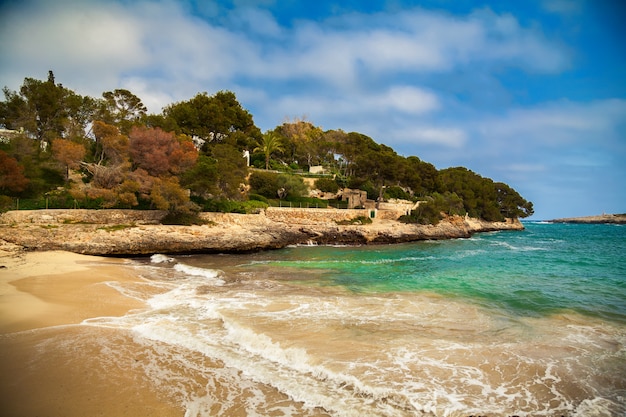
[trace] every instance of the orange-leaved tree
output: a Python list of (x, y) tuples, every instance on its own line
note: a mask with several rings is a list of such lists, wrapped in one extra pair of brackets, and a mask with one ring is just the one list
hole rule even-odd
[(55, 139), (52, 144), (52, 151), (54, 158), (62, 164), (65, 168), (65, 179), (67, 180), (69, 176), (69, 169), (78, 169), (80, 161), (84, 159), (86, 152), (84, 145), (64, 139)]
[(157, 177), (169, 174), (177, 174), (192, 166), (195, 162), (198, 155), (197, 151), (190, 140), (179, 140), (174, 133), (164, 131), (159, 128), (133, 127), (129, 135), (130, 141), (130, 152), (134, 166), (145, 170), (151, 175)]
[(0, 149), (0, 194), (20, 193), (26, 189), (30, 181), (23, 175), (24, 167), (14, 158), (13, 158)]

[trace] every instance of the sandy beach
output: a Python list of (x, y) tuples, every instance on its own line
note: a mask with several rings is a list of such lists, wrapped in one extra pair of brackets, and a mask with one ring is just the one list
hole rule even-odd
[[(83, 416), (87, 415), (128, 416), (144, 415), (167, 416), (180, 416), (184, 412), (157, 392), (142, 372), (132, 365), (137, 359), (132, 356), (134, 343), (132, 334), (119, 329), (109, 329), (81, 324), (85, 319), (107, 316), (120, 316), (131, 310), (143, 308), (143, 302), (122, 295), (106, 282), (129, 282), (141, 280), (132, 268), (122, 259), (85, 256), (66, 252), (26, 252), (1, 250), (0, 255), (0, 374), (0, 406), (5, 416)], [(103, 359), (106, 350), (122, 348), (130, 353), (127, 362), (112, 364)]]

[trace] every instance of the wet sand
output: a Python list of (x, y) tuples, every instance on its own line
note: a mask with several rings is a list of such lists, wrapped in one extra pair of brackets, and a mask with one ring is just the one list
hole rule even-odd
[[(82, 324), (84, 319), (107, 316), (120, 316), (133, 309), (140, 309), (144, 306), (142, 302), (122, 295), (105, 282), (127, 282), (140, 280), (133, 269), (122, 260), (86, 256), (63, 252), (38, 252), (30, 253), (1, 251), (0, 256), (0, 316), (0, 406), (4, 416), (83, 416), (87, 415), (126, 416), (144, 415), (165, 416), (182, 416), (184, 412), (172, 399), (167, 399), (153, 386), (140, 367), (132, 366), (138, 359), (132, 352), (141, 350), (130, 333), (120, 329), (105, 329)], [(129, 354), (116, 364), (105, 360), (106, 351), (121, 349)]]

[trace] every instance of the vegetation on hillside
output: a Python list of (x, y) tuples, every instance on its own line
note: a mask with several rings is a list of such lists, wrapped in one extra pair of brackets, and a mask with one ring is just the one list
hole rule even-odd
[[(0, 103), (0, 208), (11, 208), (18, 197), (24, 208), (41, 208), (44, 198), (47, 206), (94, 208), (112, 208), (163, 209), (179, 216), (190, 215), (200, 210), (251, 211), (277, 199), (299, 201), (308, 196), (308, 188), (300, 175), (313, 166), (321, 166), (332, 175), (317, 179), (316, 184), (321, 191), (334, 192), (344, 187), (365, 190), (371, 200), (397, 198), (423, 202), (404, 221), (424, 223), (436, 223), (443, 214), (464, 214), (494, 221), (509, 217), (526, 217), (533, 213), (532, 205), (506, 184), (492, 181), (462, 167), (439, 170), (415, 156), (403, 157), (390, 148), (361, 133), (322, 129), (305, 120), (288, 120), (264, 134), (255, 126), (252, 115), (242, 107), (232, 92), (200, 93), (188, 100), (169, 105), (159, 114), (148, 114), (142, 100), (129, 91), (122, 89), (104, 92), (100, 98), (82, 96), (56, 82), (51, 70), (46, 81), (26, 77), (19, 91), (4, 88), (4, 100)], [(255, 170), (251, 172), (244, 157), (246, 151)]]

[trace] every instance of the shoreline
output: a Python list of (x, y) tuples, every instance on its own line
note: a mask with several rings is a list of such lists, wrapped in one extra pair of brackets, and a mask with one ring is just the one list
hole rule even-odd
[[(166, 397), (150, 383), (144, 372), (132, 364), (142, 351), (133, 334), (123, 329), (112, 329), (85, 324), (84, 320), (99, 317), (116, 317), (146, 306), (143, 302), (127, 297), (107, 284), (106, 282), (139, 283), (141, 278), (128, 263), (120, 259), (103, 258), (58, 251), (32, 252), (4, 250), (0, 252), (0, 305), (0, 376), (0, 398), (5, 414), (17, 417), (41, 415), (75, 417), (100, 414), (106, 409), (109, 416), (125, 416), (152, 414), (167, 417), (181, 416), (183, 412), (174, 400)], [(129, 353), (126, 363), (106, 363), (102, 355), (110, 349), (123, 349)]]
[(556, 223), (568, 223), (591, 224), (626, 224), (626, 214), (603, 214), (596, 216), (590, 216), (567, 218), (563, 218), (550, 220), (547, 222)]
[[(185, 361), (174, 360), (180, 354), (189, 359), (202, 356), (179, 346), (156, 341), (142, 342), (140, 333), (134, 333), (126, 326), (106, 326), (111, 320), (83, 322), (84, 318), (123, 315), (138, 307), (140, 317), (144, 317), (143, 304), (104, 284), (112, 280), (142, 287), (142, 292), (160, 293), (161, 289), (146, 289), (147, 280), (142, 279), (133, 263), (116, 258), (87, 256), (64, 252), (28, 252), (14, 246), (15, 251), (0, 248), (0, 280), (1, 285), (6, 284), (45, 303), (62, 306), (63, 310), (38, 309), (28, 320), (12, 330), (1, 325), (7, 317), (0, 314), (0, 348), (3, 354), (0, 358), (0, 401), (6, 414), (17, 417), (40, 415), (73, 417), (101, 414), (104, 409), (109, 416), (156, 415), (166, 417), (201, 414), (192, 400), (206, 396), (209, 388), (213, 399), (223, 393), (239, 392), (230, 385), (211, 385), (207, 381), (220, 381), (221, 370), (229, 365), (213, 359), (200, 359), (198, 368), (185, 367)], [(409, 322), (373, 328), (371, 323), (360, 324), (360, 315), (349, 315), (355, 322), (339, 329), (331, 322), (324, 330), (332, 333), (331, 343), (338, 343), (334, 352), (351, 351), (358, 347), (378, 349), (378, 342), (400, 330), (404, 335), (408, 324), (426, 344), (432, 335), (439, 339), (443, 327), (451, 329), (447, 337), (471, 340), (476, 349), (476, 358), (483, 362), (485, 348), (490, 356), (504, 363), (518, 356), (509, 356), (496, 346), (509, 340), (516, 346), (515, 351), (537, 360), (543, 360), (542, 351), (549, 352), (549, 360), (580, 351), (566, 342), (572, 328), (588, 329), (590, 324), (600, 321), (568, 312), (547, 316), (548, 321), (527, 318), (518, 329), (494, 327), (490, 332), (476, 318), (476, 307), (465, 310), (446, 304), (428, 304), (429, 295), (416, 311), (413, 296), (410, 304), (397, 304), (410, 310), (392, 310), (411, 313)], [(292, 318), (284, 322), (287, 328), (274, 327), (277, 322), (264, 322), (259, 310), (246, 310), (250, 317), (235, 309), (224, 315), (233, 325), (241, 321), (257, 324), (256, 333), (266, 335), (275, 343), (290, 347), (295, 338), (279, 339), (280, 334), (294, 335)], [(270, 301), (269, 314), (291, 314), (289, 304), (294, 294), (285, 294)], [(579, 336), (592, 337), (598, 348), (616, 349), (607, 333), (596, 330), (591, 334), (586, 331)], [(25, 307), (17, 297), (6, 297), (0, 286), (0, 309)], [(190, 383), (185, 386), (190, 397), (178, 396), (166, 388), (177, 381), (176, 376)], [(334, 305), (343, 309), (350, 300), (354, 301), (353, 308), (345, 310), (355, 312), (367, 307), (359, 294)], [(372, 333), (382, 338), (342, 339), (356, 330), (392, 333)], [(270, 390), (266, 397), (278, 403), (300, 404), (297, 400), (279, 396), (281, 392)], [(310, 332), (310, 338), (299, 339), (304, 343), (329, 343), (318, 332)], [(494, 347), (489, 341), (473, 342), (476, 334), (491, 334), (497, 342)], [(92, 291), (111, 291), (104, 296), (106, 304), (99, 308)], [(545, 337), (537, 338), (537, 333), (525, 342), (518, 336), (527, 334), (529, 326)], [(302, 336), (306, 336), (308, 319), (301, 315)], [(230, 295), (224, 297), (220, 308), (231, 305)], [(266, 287), (265, 294), (281, 294), (272, 287)], [(208, 304), (220, 298), (202, 298), (202, 290), (199, 297)], [(442, 296), (433, 295), (432, 302), (444, 301)], [(169, 308), (151, 317), (170, 314)], [(189, 298), (184, 296), (179, 299), (183, 307)], [(316, 416), (328, 416), (321, 407)], [(156, 364), (159, 370), (158, 375), (150, 372)], [(525, 375), (536, 375), (532, 366)], [(467, 325), (468, 317), (478, 328)], [(383, 302), (381, 306), (385, 312), (390, 310)], [(467, 351), (463, 350), (458, 358), (464, 358)], [(205, 336), (211, 339), (213, 333), (208, 331)], [(239, 301), (251, 302), (247, 296)]]
[(27, 251), (43, 251), (58, 250), (98, 256), (138, 256), (158, 253), (169, 254), (196, 253), (223, 253), (250, 252), (283, 248), (290, 245), (305, 244), (334, 244), (357, 245), (405, 243), (414, 241), (468, 238), (476, 233), (509, 230), (523, 230), (525, 226), (517, 219), (508, 219), (504, 222), (492, 222), (460, 216), (447, 217), (436, 225), (405, 224), (391, 219), (377, 218), (370, 224), (341, 225), (329, 218), (331, 214), (337, 214), (330, 209), (326, 218), (323, 213), (310, 211), (311, 217), (302, 216), (308, 211), (283, 209), (251, 214), (200, 213), (207, 224), (200, 226), (175, 226), (158, 224), (158, 212), (151, 211), (145, 212), (126, 210), (47, 210), (6, 212), (0, 216), (0, 249), (4, 245)]
[(125, 261), (118, 259), (90, 256), (61, 251), (43, 251), (33, 252), (0, 250), (0, 334), (19, 332), (61, 325), (79, 324), (85, 319), (103, 316), (121, 316), (131, 310), (145, 307), (142, 302), (123, 296), (117, 291), (109, 286), (107, 282), (119, 282), (140, 281), (138, 277)]

